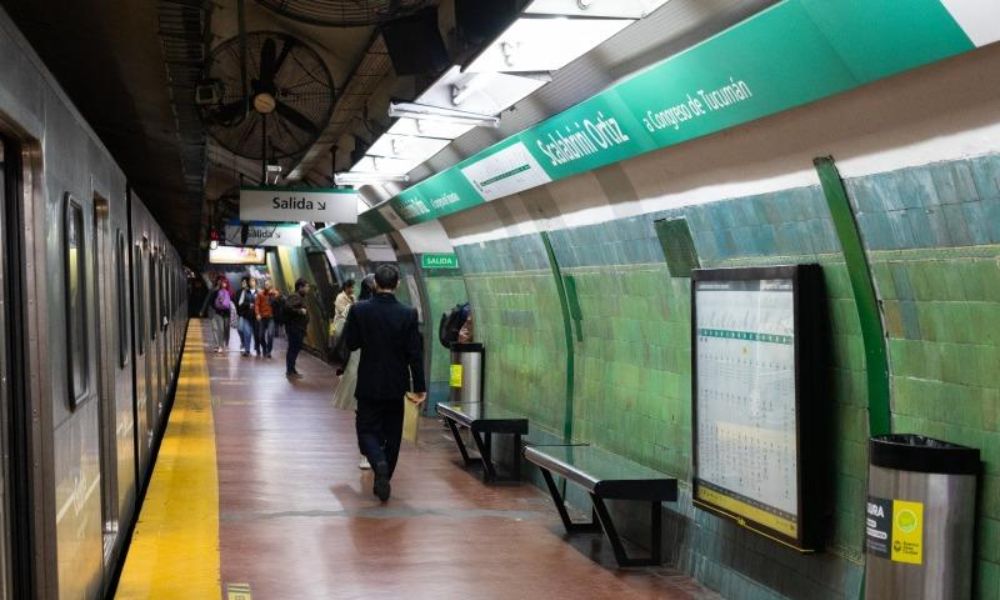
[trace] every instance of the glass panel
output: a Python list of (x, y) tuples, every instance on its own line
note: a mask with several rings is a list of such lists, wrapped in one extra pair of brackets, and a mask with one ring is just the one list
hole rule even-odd
[(137, 333), (138, 353), (140, 356), (144, 355), (145, 345), (145, 318), (146, 306), (144, 298), (145, 292), (145, 280), (143, 272), (144, 263), (143, 258), (143, 249), (147, 246), (148, 242), (144, 239), (142, 245), (135, 248), (135, 258), (133, 262), (133, 269), (140, 270), (137, 274), (133, 272), (136, 282), (136, 295), (135, 302), (137, 313), (137, 324), (135, 330)]
[(88, 381), (87, 373), (88, 369), (86, 330), (85, 284), (85, 256), (83, 215), (82, 208), (72, 198), (68, 198), (66, 218), (66, 307), (69, 325), (69, 353), (71, 388), (71, 403), (74, 407), (86, 392)]
[(155, 251), (151, 251), (149, 259), (149, 266), (148, 271), (150, 291), (149, 298), (149, 317), (148, 324), (151, 340), (155, 340), (157, 335), (158, 324), (157, 305), (157, 293), (158, 289), (156, 271), (156, 262), (153, 256)]
[(127, 299), (126, 254), (126, 241), (124, 235), (119, 231), (117, 235), (116, 268), (116, 277), (118, 312), (119, 364), (123, 369), (128, 363), (129, 341)]

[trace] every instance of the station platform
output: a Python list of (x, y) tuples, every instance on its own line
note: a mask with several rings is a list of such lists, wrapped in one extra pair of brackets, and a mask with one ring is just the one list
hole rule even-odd
[(452, 443), (436, 419), (424, 419), (419, 445), (405, 443), (389, 502), (383, 505), (371, 494), (371, 472), (361, 471), (352, 414), (331, 405), (337, 379), (333, 368), (312, 356), (302, 353), (298, 365), (305, 378), (291, 381), (284, 377), (284, 340), (277, 340), (274, 360), (240, 356), (235, 335), (228, 353), (210, 353), (208, 322), (191, 321), (175, 402), (117, 589), (116, 598), (324, 598), (637, 598), (704, 599), (720, 597), (667, 567), (617, 570), (611, 550), (600, 537), (568, 544), (549, 498), (532, 485), (484, 486), (477, 473), (461, 469)]

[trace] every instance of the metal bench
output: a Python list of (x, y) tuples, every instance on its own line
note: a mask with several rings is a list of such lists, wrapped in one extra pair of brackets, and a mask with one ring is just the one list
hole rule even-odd
[[(485, 482), (495, 482), (499, 480), (492, 455), (492, 434), (514, 435), (512, 473), (504, 481), (519, 481), (521, 470), (521, 438), (528, 433), (528, 419), (521, 415), (479, 403), (467, 404), (437, 404), (436, 410), (449, 426), (466, 466), (471, 465), (478, 459), (483, 466), (483, 477)], [(471, 457), (459, 432), (459, 426), (469, 429), (479, 454), (479, 457)]]
[[(661, 503), (665, 501), (677, 501), (678, 483), (676, 479), (612, 453), (590, 446), (527, 446), (524, 452), (525, 459), (539, 467), (567, 533), (597, 532), (603, 529), (611, 544), (619, 566), (625, 567), (658, 565), (662, 562), (661, 539)], [(605, 503), (605, 499), (613, 499), (648, 502), (651, 510), (651, 549), (649, 557), (633, 558), (628, 556)], [(554, 473), (586, 489), (590, 495), (593, 507), (593, 515), (590, 522), (578, 523), (571, 520), (563, 498), (553, 478)]]

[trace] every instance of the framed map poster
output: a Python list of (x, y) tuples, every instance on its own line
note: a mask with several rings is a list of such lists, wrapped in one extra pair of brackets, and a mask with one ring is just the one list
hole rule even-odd
[(810, 540), (807, 524), (802, 472), (807, 468), (802, 450), (805, 421), (802, 398), (804, 370), (813, 366), (803, 361), (815, 340), (807, 339), (812, 327), (803, 327), (803, 301), (811, 295), (819, 268), (816, 264), (758, 268), (695, 270), (692, 274), (692, 382), (694, 462), (693, 497), (695, 505), (799, 550), (807, 550)]

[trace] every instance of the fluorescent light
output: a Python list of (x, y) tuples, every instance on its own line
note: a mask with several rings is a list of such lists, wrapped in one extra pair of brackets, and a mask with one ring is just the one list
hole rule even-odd
[(404, 183), (409, 181), (408, 175), (391, 175), (382, 173), (366, 172), (343, 172), (334, 174), (335, 185), (353, 186), (393, 182), (399, 182)]
[(566, 19), (533, 16), (519, 18), (491, 44), (466, 68), (465, 72), (527, 72), (556, 71), (594, 48), (632, 23), (630, 19)]
[(493, 115), (486, 115), (422, 104), (412, 103), (389, 103), (389, 117), (405, 117), (424, 120), (431, 120), (475, 126), (492, 127), (498, 127), (500, 119)]
[(451, 140), (455, 139), (475, 128), (474, 125), (463, 124), (412, 118), (400, 118), (389, 128), (388, 133), (402, 135), (410, 135)]
[(418, 166), (423, 161), (416, 159), (402, 159), (379, 156), (366, 155), (351, 168), (351, 172), (377, 173), (391, 175), (404, 175), (408, 173)]
[(542, 77), (537, 74), (525, 75), (493, 72), (487, 73), (463, 73), (460, 66), (456, 65), (447, 71), (420, 95), (415, 102), (419, 104), (484, 115), (494, 115), (502, 112), (536, 91), (552, 80), (546, 72)]
[(367, 155), (427, 160), (442, 150), (449, 144), (450, 140), (442, 139), (391, 134), (387, 133), (379, 137), (367, 151)]
[(542, 14), (587, 17), (604, 17), (638, 19), (645, 17), (670, 0), (533, 0), (525, 10), (525, 14)]

